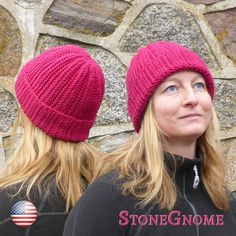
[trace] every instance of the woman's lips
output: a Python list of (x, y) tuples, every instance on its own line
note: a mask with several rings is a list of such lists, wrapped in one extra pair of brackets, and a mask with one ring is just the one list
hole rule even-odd
[(202, 115), (195, 113), (193, 114), (188, 114), (180, 117), (179, 119), (189, 118), (194, 117), (199, 117)]

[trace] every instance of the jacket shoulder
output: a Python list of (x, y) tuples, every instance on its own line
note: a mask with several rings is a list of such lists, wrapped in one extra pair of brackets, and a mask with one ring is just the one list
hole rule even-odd
[(64, 235), (68, 236), (71, 235), (75, 236), (78, 235), (83, 235), (90, 236), (97, 235), (101, 236), (114, 235), (126, 235), (128, 227), (120, 227), (119, 222), (119, 215), (123, 210), (132, 211), (134, 204), (135, 206), (133, 197), (123, 195), (120, 188), (121, 186), (118, 179), (118, 171), (112, 171), (99, 178), (88, 187), (84, 194), (77, 203), (70, 213), (65, 226)]
[[(23, 191), (19, 194), (15, 195), (18, 186), (12, 186), (7, 188), (0, 191), (0, 203), (1, 207), (0, 216), (0, 235), (11, 236), (17, 235), (20, 236), (28, 235), (28, 229), (30, 228), (30, 235), (38, 235), (59, 236), (63, 234), (64, 224), (68, 214), (65, 211), (65, 202), (60, 196), (59, 191), (52, 192), (50, 198), (45, 198), (45, 195), (40, 195), (37, 190), (32, 191), (30, 195), (30, 199), (27, 198), (25, 192)], [(17, 226), (11, 219), (11, 212), (15, 205), (24, 206), (19, 203), (24, 201), (31, 202), (36, 208), (37, 212), (37, 216), (35, 222), (31, 225), (25, 228)], [(56, 227), (51, 227), (52, 224)], [(17, 209), (17, 206), (14, 208)]]

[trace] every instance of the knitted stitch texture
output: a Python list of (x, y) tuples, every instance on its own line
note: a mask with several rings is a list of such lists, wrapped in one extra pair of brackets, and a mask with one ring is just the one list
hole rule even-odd
[(142, 118), (150, 99), (157, 87), (169, 76), (174, 73), (186, 70), (194, 71), (200, 73), (204, 77), (208, 91), (213, 100), (214, 94), (214, 83), (213, 78), (207, 66), (197, 54), (186, 48), (176, 43), (164, 41), (151, 43), (145, 47), (141, 48), (138, 52), (132, 59), (126, 75), (126, 84), (128, 96), (128, 111), (136, 131), (139, 132)]
[(23, 67), (18, 76), (16, 83), (16, 93), (18, 101), (23, 111), (33, 124), (42, 130), (50, 136), (59, 139), (72, 142), (83, 141), (87, 139), (91, 128), (95, 121), (97, 112), (101, 104), (104, 92), (104, 77), (101, 69), (99, 66), (84, 49), (74, 45), (64, 45), (48, 49), (30, 61)]

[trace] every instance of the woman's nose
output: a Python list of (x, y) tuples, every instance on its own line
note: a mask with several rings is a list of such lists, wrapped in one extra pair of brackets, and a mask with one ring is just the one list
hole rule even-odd
[(193, 88), (189, 88), (191, 89), (186, 89), (184, 93), (183, 100), (183, 105), (188, 106), (196, 106), (198, 103), (198, 98), (196, 92)]

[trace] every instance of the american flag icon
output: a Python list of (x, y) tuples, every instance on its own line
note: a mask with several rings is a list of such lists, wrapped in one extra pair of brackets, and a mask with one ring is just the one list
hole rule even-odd
[(33, 203), (32, 203), (28, 201), (20, 201), (15, 204), (14, 205), (11, 210), (11, 218), (13, 222), (14, 223), (18, 226), (23, 227), (27, 227), (33, 224), (36, 220), (37, 216), (37, 212), (36, 208)]

